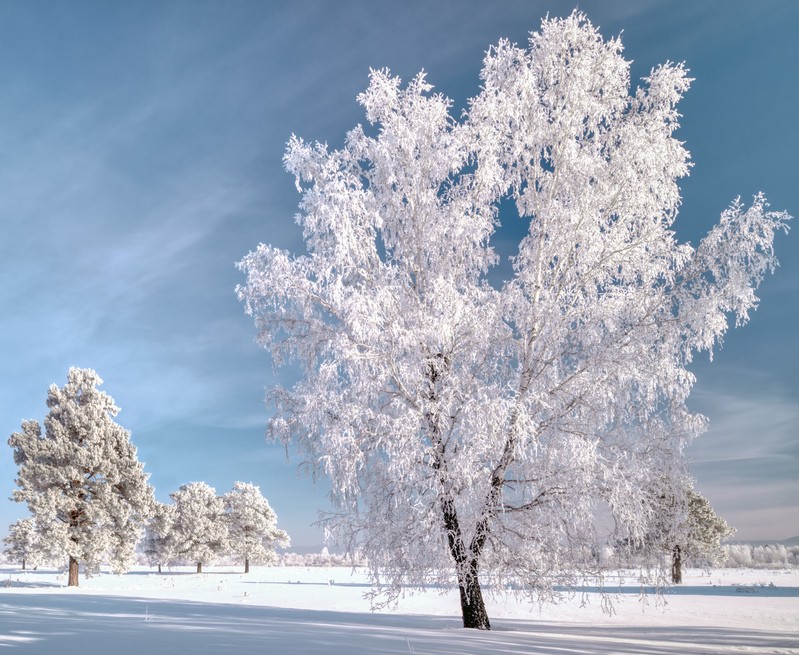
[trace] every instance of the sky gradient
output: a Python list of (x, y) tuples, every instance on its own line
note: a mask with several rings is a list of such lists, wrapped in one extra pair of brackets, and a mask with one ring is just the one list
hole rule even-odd
[[(205, 480), (223, 494), (238, 480), (259, 484), (297, 547), (322, 547), (322, 532), (312, 526), (318, 508), (326, 508), (326, 483), (302, 476), (298, 457), (263, 438), (270, 410), (263, 402), (267, 386), (290, 381), (272, 370), (267, 354), (254, 343), (255, 329), (234, 295), (243, 277), (234, 264), (261, 241), (302, 253), (301, 234), (293, 219), (300, 198), (281, 161), (290, 134), (339, 146), (346, 131), (365, 119), (354, 97), (367, 86), (369, 69), (386, 67), (406, 80), (423, 68), (437, 90), (452, 98), (457, 113), (477, 91), (484, 50), (504, 37), (523, 45), (544, 15), (569, 15), (573, 2), (404, 2), (237, 2), (6, 2), (0, 3), (0, 349), (0, 432), (6, 440), (24, 419), (44, 419), (49, 384), (64, 385), (69, 366), (95, 368), (122, 410), (117, 421), (128, 429), (162, 502), (183, 483)], [(607, 39), (621, 33), (634, 84), (656, 64), (684, 60), (696, 81), (679, 107), (683, 117), (677, 135), (691, 152), (694, 169), (681, 183), (684, 203), (675, 227), (680, 240), (696, 243), (737, 195), (747, 204), (762, 190), (775, 209), (798, 215), (799, 3), (787, 1), (617, 1), (579, 5)], [(709, 416), (711, 428), (689, 450), (698, 488), (745, 540), (777, 540), (799, 535), (799, 242), (795, 232), (776, 240), (781, 268), (761, 286), (761, 305), (748, 326), (731, 331), (711, 362), (702, 354), (691, 368), (699, 376), (690, 407)], [(8, 446), (0, 454), (0, 534), (27, 509), (9, 501), (16, 469)]]

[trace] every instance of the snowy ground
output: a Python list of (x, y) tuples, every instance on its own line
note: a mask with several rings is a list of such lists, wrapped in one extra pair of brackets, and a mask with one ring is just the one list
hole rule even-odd
[(597, 593), (587, 590), (588, 607), (581, 607), (580, 598), (540, 609), (509, 598), (490, 600), (489, 613), (494, 629), (490, 632), (463, 630), (458, 613), (457, 594), (432, 592), (403, 599), (395, 610), (372, 613), (362, 594), (369, 589), (363, 573), (339, 568), (256, 568), (247, 576), (232, 568), (211, 569), (200, 576), (183, 569), (159, 574), (142, 569), (120, 577), (109, 574), (82, 580), (80, 589), (67, 589), (65, 575), (50, 571), (24, 571), (0, 566), (0, 652), (63, 655), (101, 653), (121, 655), (191, 654), (315, 654), (510, 655), (535, 653), (545, 655), (698, 655), (728, 653), (799, 653), (799, 571), (720, 570), (709, 573), (688, 571), (683, 585), (669, 591), (662, 606), (651, 597), (643, 603), (632, 580), (623, 586), (615, 602), (616, 615), (602, 614)]

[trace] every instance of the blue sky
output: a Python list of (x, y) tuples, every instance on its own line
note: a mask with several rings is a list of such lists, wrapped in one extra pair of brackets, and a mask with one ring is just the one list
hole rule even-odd
[[(238, 480), (259, 484), (298, 547), (322, 546), (322, 532), (310, 526), (325, 503), (326, 484), (297, 474), (298, 457), (265, 442), (264, 388), (278, 380), (233, 292), (242, 277), (233, 264), (262, 241), (300, 252), (303, 244), (293, 219), (299, 197), (280, 160), (290, 134), (339, 146), (346, 131), (364, 119), (354, 97), (366, 87), (369, 68), (387, 67), (406, 80), (420, 70), (461, 109), (476, 91), (483, 52), (503, 36), (522, 44), (544, 15), (570, 14), (574, 3), (536, 1), (401, 2), (347, 1), (192, 2), (18, 1), (0, 2), (0, 431), (6, 439), (26, 418), (44, 419), (47, 386), (64, 383), (69, 366), (94, 367), (122, 410), (117, 420), (129, 431), (161, 500), (184, 483), (202, 479), (224, 493)], [(682, 183), (683, 207), (677, 223), (678, 237), (695, 243), (738, 194), (747, 202), (761, 189), (775, 208), (799, 215), (799, 107), (799, 3), (788, 1), (621, 1), (583, 2), (580, 7), (607, 38), (621, 34), (635, 81), (664, 60), (685, 61), (696, 81), (681, 105), (682, 126), (678, 134), (692, 154), (694, 169)], [(711, 363), (701, 356), (693, 368), (699, 377), (691, 405), (711, 418), (711, 430), (689, 450), (699, 488), (745, 539), (780, 539), (799, 535), (799, 245), (796, 233), (778, 239), (781, 269), (761, 287), (761, 306), (748, 326), (731, 332)], [(9, 500), (16, 470), (10, 447), (0, 454), (0, 531), (27, 511)]]

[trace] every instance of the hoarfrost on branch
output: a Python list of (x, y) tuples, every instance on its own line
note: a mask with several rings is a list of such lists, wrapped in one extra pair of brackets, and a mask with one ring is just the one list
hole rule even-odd
[[(756, 303), (755, 288), (775, 264), (773, 234), (786, 227), (787, 214), (772, 212), (761, 195), (748, 208), (736, 199), (697, 247), (678, 241), (672, 228), (681, 201), (678, 180), (689, 173), (689, 153), (673, 135), (678, 126), (677, 104), (690, 85), (683, 65), (661, 64), (630, 94), (629, 66), (618, 38), (605, 41), (582, 14), (544, 20), (525, 50), (503, 40), (485, 54), (481, 89), (459, 121), (451, 115), (451, 101), (435, 92), (422, 72), (404, 86), (386, 70), (372, 70), (368, 89), (358, 97), (370, 125), (351, 130), (341, 150), (292, 137), (284, 155), (302, 196), (298, 217), (308, 252), (299, 256), (262, 244), (239, 263), (247, 280), (237, 291), (277, 365), (298, 362), (305, 375), (291, 389), (276, 388), (271, 393), (276, 411), (270, 423), (271, 434), (282, 441), (296, 441), (317, 470), (331, 479), (335, 511), (324, 518), (327, 529), (368, 557), (375, 583), (398, 595), (403, 587), (448, 581), (454, 565), (461, 590), (465, 625), (488, 627), (477, 577), (546, 594), (554, 581), (569, 582), (581, 571), (594, 571), (597, 542), (643, 542), (659, 510), (645, 490), (666, 478), (676, 494), (688, 487), (683, 447), (702, 431), (706, 420), (685, 408), (695, 378), (686, 367), (698, 351), (713, 351), (732, 320), (744, 324)], [(526, 233), (509, 265), (501, 264), (490, 244), (502, 219), (524, 222)], [(506, 271), (502, 283), (489, 283), (489, 272)], [(506, 218), (511, 202), (517, 217)]]

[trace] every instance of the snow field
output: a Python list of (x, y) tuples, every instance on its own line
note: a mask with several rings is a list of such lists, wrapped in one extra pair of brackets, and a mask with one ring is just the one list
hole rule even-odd
[(512, 597), (489, 597), (488, 608), (494, 630), (485, 632), (462, 629), (456, 590), (431, 591), (402, 598), (396, 608), (373, 612), (363, 594), (370, 589), (365, 572), (346, 568), (255, 568), (246, 576), (238, 568), (218, 567), (198, 576), (188, 567), (159, 574), (143, 568), (121, 576), (106, 574), (82, 580), (79, 589), (67, 589), (65, 574), (53, 571), (25, 571), (0, 567), (0, 648), (10, 653), (31, 654), (112, 653), (116, 655), (183, 653), (194, 655), (265, 653), (294, 654), (445, 654), (644, 655), (754, 653), (799, 653), (799, 570), (747, 570), (687, 571), (684, 585), (671, 589), (660, 601), (651, 595), (642, 600), (633, 578), (625, 579), (614, 601), (615, 615), (602, 613), (598, 593), (590, 589), (557, 605), (534, 606)]

